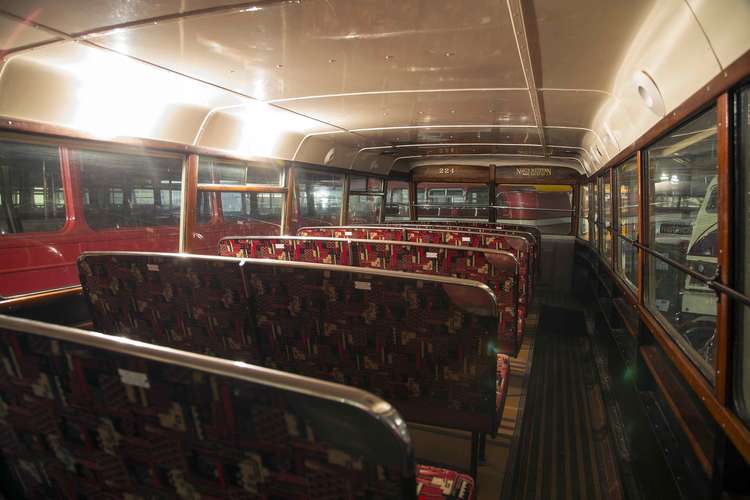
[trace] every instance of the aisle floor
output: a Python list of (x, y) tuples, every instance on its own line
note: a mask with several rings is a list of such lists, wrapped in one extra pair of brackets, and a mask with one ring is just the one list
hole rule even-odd
[(517, 453), (515, 470), (504, 496), (509, 499), (620, 499), (623, 495), (611, 439), (607, 429), (607, 420), (589, 339), (587, 335), (584, 314), (579, 310), (558, 307), (542, 306), (540, 310), (529, 383)]

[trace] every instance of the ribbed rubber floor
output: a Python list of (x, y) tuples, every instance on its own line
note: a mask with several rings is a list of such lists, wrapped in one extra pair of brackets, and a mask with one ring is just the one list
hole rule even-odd
[(585, 320), (583, 312), (552, 307), (542, 307), (535, 343), (532, 365), (515, 472), (508, 499), (577, 499), (622, 498), (622, 492), (609, 439), (597, 375), (585, 329)]

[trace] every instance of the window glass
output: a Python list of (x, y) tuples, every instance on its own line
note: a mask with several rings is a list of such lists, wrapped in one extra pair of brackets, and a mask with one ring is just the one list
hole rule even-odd
[(63, 226), (66, 219), (64, 195), (57, 147), (0, 141), (0, 235), (20, 233), (38, 233), (59, 231)]
[(85, 221), (93, 230), (112, 230), (161, 226), (178, 226), (180, 217), (181, 191), (182, 159), (175, 157), (162, 157), (82, 150), (73, 152), (72, 161), (80, 169), (81, 189)]
[[(638, 209), (639, 201), (637, 167), (637, 158), (632, 158), (617, 168), (617, 174), (619, 201), (618, 205), (619, 215), (619, 231), (622, 236), (634, 241), (638, 241)], [(628, 284), (634, 287), (636, 286), (637, 260), (637, 249), (629, 242), (623, 238), (619, 238), (617, 266), (618, 271)]]
[(591, 199), (591, 237), (598, 252), (600, 243), (599, 238), (599, 227), (598, 223), (599, 217), (599, 206), (598, 202), (599, 198), (599, 183), (597, 178), (591, 183), (591, 190), (592, 194)]
[(613, 235), (610, 230), (612, 226), (612, 208), (611, 185), (611, 177), (609, 172), (608, 172), (602, 176), (603, 195), (602, 200), (602, 210), (603, 216), (601, 229), (604, 247), (604, 253), (607, 265), (611, 265), (613, 249)]
[(352, 224), (373, 223), (378, 223), (380, 220), (380, 213), (381, 209), (382, 195), (373, 195), (355, 194), (349, 196), (348, 215), (348, 223)]
[[(746, 294), (750, 294), (750, 236), (750, 191), (750, 87), (746, 87), (739, 95), (739, 112), (736, 119), (736, 126), (738, 141), (738, 146), (736, 158), (736, 167), (740, 173), (740, 208), (743, 222), (738, 238), (740, 248), (735, 263), (740, 272), (736, 277), (739, 290)], [(735, 365), (735, 379), (736, 383), (735, 400), (740, 415), (750, 424), (750, 308), (743, 305), (737, 304), (738, 317), (737, 346), (733, 359)]]
[(66, 208), (58, 150), (57, 146), (38, 145), (7, 141), (0, 141), (0, 296), (5, 297), (42, 290), (77, 284), (78, 280), (75, 264), (76, 252), (63, 245), (65, 236), (61, 230), (66, 222)]
[(382, 193), (383, 189), (383, 180), (379, 178), (360, 176), (350, 176), (350, 192), (371, 192)]
[(258, 184), (276, 186), (281, 186), (283, 170), (271, 164), (264, 164), (252, 162), (240, 162), (216, 159), (211, 157), (201, 156), (199, 160), (199, 183), (233, 184), (237, 185), (246, 184)]
[(489, 190), (486, 184), (470, 183), (465, 184), (424, 182), (417, 185), (417, 213), (418, 219), (448, 218), (453, 219), (488, 219)]
[(589, 241), (590, 237), (589, 230), (589, 219), (588, 221), (589, 213), (589, 186), (585, 184), (580, 186), (579, 220), (578, 235), (583, 240)]
[[(221, 192), (199, 191), (197, 213), (198, 225), (191, 249), (195, 253), (213, 255), (217, 253), (218, 242), (222, 237), (254, 235), (279, 235), (281, 231), (282, 211), (285, 197), (284, 193), (258, 192)], [(270, 188), (280, 186), (283, 170), (271, 164), (267, 164), (221, 160), (209, 157), (201, 157), (199, 161), (199, 183), (238, 185), (266, 185)]]
[(573, 209), (572, 199), (573, 189), (571, 185), (534, 185), (512, 184), (499, 184), (496, 188), (496, 215), (498, 223), (517, 223), (536, 226), (543, 234), (570, 234)]
[[(716, 128), (716, 110), (711, 109), (677, 129), (648, 149), (648, 183), (649, 247), (706, 276), (713, 277), (717, 265), (717, 208), (714, 193), (717, 189)], [(674, 336), (678, 343), (705, 374), (712, 378), (714, 355), (713, 348), (717, 309), (716, 295), (700, 281), (688, 276), (669, 265), (653, 257), (649, 257), (647, 271), (647, 303)]]
[(298, 228), (307, 226), (336, 225), (340, 222), (343, 194), (343, 185), (344, 177), (340, 175), (320, 173), (301, 169), (296, 171), (294, 195), (294, 213), (290, 225), (290, 231), (294, 234)]
[(409, 209), (409, 183), (405, 181), (393, 180), (389, 180), (387, 184), (387, 189), (385, 215), (385, 220), (409, 220), (410, 216)]

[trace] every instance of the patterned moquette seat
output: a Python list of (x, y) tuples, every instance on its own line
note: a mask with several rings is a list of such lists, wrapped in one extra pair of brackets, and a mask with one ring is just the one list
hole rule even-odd
[[(1, 487), (7, 498), (52, 499), (87, 498), (147, 498), (220, 499), (283, 498), (310, 499), (425, 498), (473, 499), (474, 483), (470, 477), (445, 469), (416, 466), (404, 422), (389, 404), (364, 391), (214, 358), (197, 359), (192, 354), (78, 330), (0, 316), (0, 360), (8, 369), (0, 373), (0, 449), (12, 480)], [(44, 331), (43, 335), (32, 334), (27, 331)], [(23, 332), (13, 325), (23, 323)]]
[[(395, 403), (411, 420), (480, 432), (494, 433), (499, 420), (497, 396), (500, 387), (496, 363), (498, 321), (496, 300), (489, 288), (473, 281), (372, 270), (361, 274), (348, 268), (301, 263), (246, 260), (163, 254), (114, 253), (110, 254), (83, 254), (79, 262), (85, 293), (90, 302), (95, 327), (107, 333), (130, 336), (187, 350), (256, 363), (283, 370), (336, 381), (375, 392)], [(226, 301), (211, 302), (212, 311), (195, 313), (209, 308), (200, 298), (227, 297)], [(203, 275), (214, 269), (222, 270), (221, 283)], [(224, 328), (213, 328), (215, 315), (222, 319)], [(169, 289), (169, 300), (158, 290)], [(237, 278), (230, 276), (233, 265)]]
[(286, 249), (272, 255), (277, 260), (301, 260), (309, 262), (327, 263), (320, 252), (304, 258), (291, 258), (302, 253), (294, 248), (298, 246), (316, 248), (320, 246), (334, 247), (348, 250), (351, 256), (348, 260), (353, 266), (448, 276), (474, 280), (488, 285), (496, 295), (501, 319), (497, 346), (500, 352), (516, 355), (520, 345), (520, 330), (524, 323), (517, 321), (518, 301), (518, 263), (511, 253), (496, 250), (427, 245), (418, 243), (375, 240), (347, 240), (311, 237), (225, 237), (219, 244), (220, 255), (243, 257), (253, 257), (262, 255), (252, 253), (252, 249), (262, 247), (275, 247)]
[(496, 342), (498, 325), (494, 302), (488, 289), (474, 282), (428, 276), (417, 279), (412, 275), (357, 270), (333, 272), (324, 268), (302, 270), (298, 267), (274, 265), (261, 261), (246, 260), (241, 264), (247, 287), (257, 309), (258, 341), (266, 366), (363, 388), (391, 402), (411, 421), (494, 434), (499, 417), (497, 399), (502, 384), (497, 378)]
[(254, 338), (253, 319), (247, 306), (248, 300), (238, 268), (239, 261), (235, 259), (199, 256), (177, 256), (170, 254), (123, 253), (85, 253), (79, 259), (79, 274), (84, 293), (87, 298), (95, 328), (100, 331), (192, 351), (252, 362), (258, 361), (259, 356)]

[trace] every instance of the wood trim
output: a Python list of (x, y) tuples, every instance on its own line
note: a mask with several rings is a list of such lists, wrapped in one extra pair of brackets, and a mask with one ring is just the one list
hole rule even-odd
[[(500, 184), (536, 185), (577, 185), (579, 180), (570, 178), (558, 179), (545, 179), (529, 177), (530, 178), (512, 177), (497, 177), (495, 180), (495, 184)], [(585, 177), (583, 177), (584, 181)]]
[[(644, 176), (645, 162), (644, 153), (640, 150), (636, 153), (638, 195), (639, 202), (638, 213), (638, 242), (645, 246), (647, 245), (648, 239), (645, 229), (648, 227), (647, 214), (648, 216), (647, 203), (647, 191), (644, 187), (644, 182), (647, 176)], [(644, 251), (640, 249), (636, 249), (637, 253), (637, 274), (636, 278), (637, 300), (642, 306), (645, 302), (645, 277), (646, 255)]]
[(578, 235), (580, 216), (580, 193), (581, 189), (580, 184), (573, 185), (573, 209), (571, 225), (571, 234), (577, 237)]
[(750, 432), (743, 422), (735, 415), (731, 409), (723, 405), (717, 398), (714, 389), (696, 367), (689, 361), (669, 335), (648, 310), (645, 306), (638, 304), (640, 318), (665, 352), (672, 363), (697, 395), (711, 415), (716, 421), (721, 429), (729, 438), (746, 461), (750, 462)]
[(694, 424), (700, 424), (703, 420), (695, 407), (690, 402), (689, 396), (682, 389), (678, 381), (675, 381), (664, 361), (663, 357), (655, 346), (640, 346), (641, 356), (669, 407), (676, 419), (699, 463), (708, 477), (712, 476), (712, 469), (711, 459), (707, 456), (706, 452), (693, 431), (688, 420), (692, 420)]
[(621, 318), (622, 323), (625, 327), (626, 330), (631, 337), (636, 338), (638, 331), (637, 312), (633, 310), (632, 306), (630, 306), (624, 298), (614, 298), (612, 302), (615, 310)]
[(222, 192), (251, 192), (274, 193), (287, 193), (287, 188), (278, 186), (266, 185), (232, 185), (222, 184), (200, 183), (197, 186), (197, 190), (201, 191)]
[(40, 304), (64, 297), (79, 295), (82, 293), (82, 287), (79, 285), (69, 287), (46, 291), (27, 294), (0, 300), (0, 313), (4, 314), (23, 307)]
[(291, 225), (292, 219), (294, 216), (295, 183), (296, 173), (296, 169), (290, 168), (287, 171), (285, 178), (286, 178), (287, 190), (282, 217), (282, 222), (281, 235), (288, 235)]
[(705, 108), (710, 106), (717, 97), (739, 83), (750, 74), (750, 49), (693, 94), (670, 113), (661, 119), (635, 141), (622, 150), (605, 164), (600, 170), (612, 168), (655, 141), (668, 132), (681, 122)]
[(339, 220), (339, 225), (346, 225), (348, 220), (348, 212), (350, 189), (350, 179), (351, 177), (348, 173), (344, 178), (343, 184), (342, 197), (342, 203), (340, 215)]
[[(732, 116), (729, 93), (724, 93), (717, 99), (717, 151), (718, 173), (718, 249), (719, 279), (723, 285), (731, 286), (732, 267), (731, 214), (733, 210), (731, 181), (733, 169), (731, 132)], [(731, 378), (730, 353), (733, 343), (731, 325), (732, 321), (730, 300), (726, 293), (719, 295), (717, 318), (716, 361), (715, 371), (716, 383), (716, 393), (719, 401), (726, 404), (730, 393), (729, 388), (729, 382)]]
[[(490, 165), (489, 170), (488, 197), (488, 202), (492, 205), (496, 204), (496, 189), (497, 185), (496, 180), (496, 167)], [(496, 209), (488, 209), (488, 222), (496, 222), (497, 218), (497, 213)]]
[(417, 221), (417, 209), (416, 205), (417, 201), (417, 184), (414, 179), (410, 179), (409, 184), (409, 193), (408, 191), (409, 199), (409, 207), (410, 221)]
[(181, 221), (181, 226), (180, 251), (184, 253), (191, 253), (193, 246), (195, 229), (197, 224), (198, 184), (199, 157), (197, 154), (190, 154), (187, 159), (187, 163), (184, 170), (183, 193), (183, 207)]

